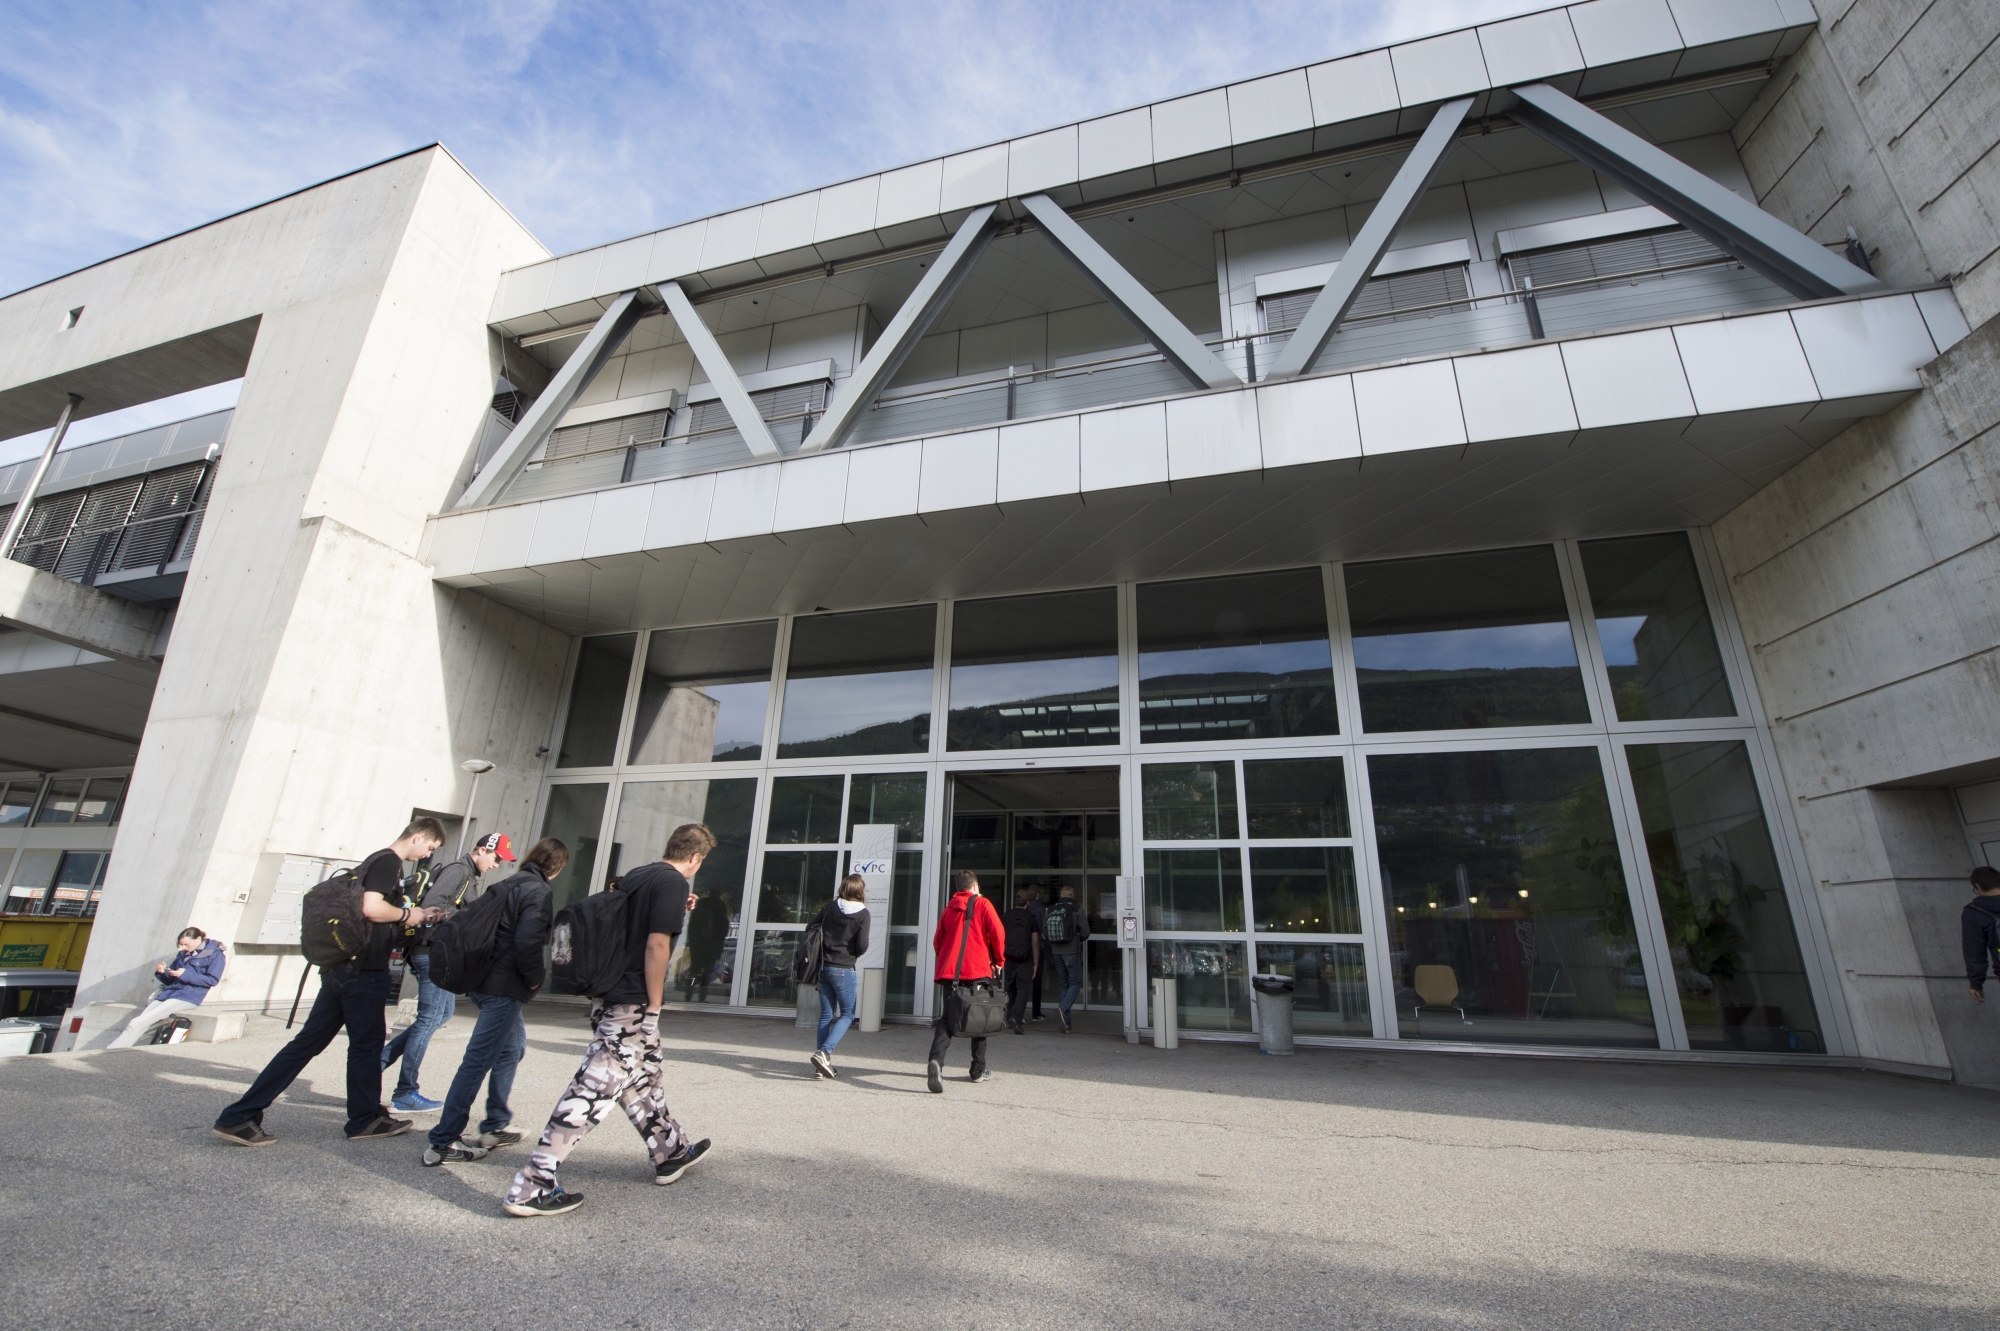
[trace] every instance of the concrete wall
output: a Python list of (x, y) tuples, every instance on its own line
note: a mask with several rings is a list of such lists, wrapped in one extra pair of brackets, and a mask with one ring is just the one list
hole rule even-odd
[(1951, 279), (1974, 327), (2000, 312), (2000, 154), (1993, 151), (1992, 115), (2000, 101), (2000, 5), (1984, 0), (1817, 0), (1821, 27), (1783, 66), (1736, 128), (1735, 137), (1762, 207), (1823, 242), (1838, 242), (1852, 225), (1866, 244), (1877, 273), (1898, 286)]
[(1972, 861), (1947, 788), (2000, 759), (2000, 443), (2000, 319), (1986, 323), (1927, 369), (1925, 389), (1887, 415), (1859, 422), (1718, 522), (1715, 533), (1790, 791), (1863, 1055), (1886, 1064), (1951, 1073), (1974, 1084), (2000, 1085), (2000, 1008), (1970, 1003), (1958, 954), (1958, 918)]
[[(244, 929), (238, 897), (264, 852), (355, 858), (392, 840), (415, 808), (463, 809), (469, 778), (456, 764), (473, 755), (499, 764), (481, 783), (481, 823), (527, 831), (567, 643), (562, 636), (488, 601), (438, 587), (416, 553), (426, 516), (440, 508), (482, 424), (500, 360), (483, 322), (500, 272), (546, 252), (447, 153), (434, 148), (378, 166), (28, 292), (0, 307), (0, 330), (32, 324), (37, 313), (92, 302), (106, 355), (229, 318), (260, 320), (230, 438), (147, 725), (79, 993), (79, 1002), (142, 998), (151, 961), (190, 920), (232, 943)], [(275, 949), (239, 948), (215, 1003), (288, 1002), (300, 963)], [(8, 371), (47, 374), (48, 361), (19, 353)]]

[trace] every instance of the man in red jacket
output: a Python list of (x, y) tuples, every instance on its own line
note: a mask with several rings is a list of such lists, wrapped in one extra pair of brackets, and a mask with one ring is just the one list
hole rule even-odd
[[(942, 1064), (953, 1036), (951, 991), (954, 983), (989, 980), (1000, 972), (1004, 950), (1004, 932), (996, 909), (981, 894), (977, 874), (962, 869), (952, 875), (953, 896), (939, 918), (932, 949), (937, 960), (935, 980), (940, 987), (927, 1071), (929, 1091), (942, 1094)], [(973, 1038), (969, 1081), (982, 1082), (992, 1078), (986, 1064), (986, 1037)]]

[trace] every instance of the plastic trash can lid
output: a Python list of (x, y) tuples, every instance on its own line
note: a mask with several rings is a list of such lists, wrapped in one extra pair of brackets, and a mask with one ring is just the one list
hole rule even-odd
[(1294, 978), (1272, 974), (1259, 974), (1252, 977), (1253, 987), (1259, 992), (1267, 994), (1292, 994), (1296, 988)]

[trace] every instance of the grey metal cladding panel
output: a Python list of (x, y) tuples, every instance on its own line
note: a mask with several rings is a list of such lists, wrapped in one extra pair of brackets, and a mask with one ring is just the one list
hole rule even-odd
[(1469, 310), (1445, 311), (1431, 317), (1350, 325), (1337, 332), (1314, 363), (1313, 369), (1319, 373), (1467, 351), (1476, 348), (1525, 341), (1530, 337), (1523, 306), (1495, 301)]
[(751, 465), (759, 460), (735, 432), (720, 432), (713, 436), (685, 443), (673, 442), (661, 448), (642, 451), (634, 464), (633, 480), (658, 479), (732, 467)]
[(1769, 280), (1750, 270), (1732, 266), (1675, 274), (1637, 286), (1623, 286), (1544, 296), (1538, 304), (1546, 333), (1552, 337), (1632, 325), (1684, 319), (1788, 303), (1792, 298)]
[(619, 451), (601, 454), (579, 460), (554, 463), (523, 471), (514, 478), (496, 501), (501, 504), (517, 504), (527, 501), (606, 488), (619, 482), (624, 464), (624, 453)]
[(1086, 373), (1056, 376), (1016, 390), (1016, 416), (1053, 414), (1115, 403), (1139, 401), (1184, 392), (1186, 386), (1174, 368), (1162, 359)]
[(1003, 421), (1006, 417), (1006, 390), (1003, 386), (910, 402), (878, 402), (864, 414), (849, 436), (849, 444), (877, 442), (888, 439), (947, 433)]

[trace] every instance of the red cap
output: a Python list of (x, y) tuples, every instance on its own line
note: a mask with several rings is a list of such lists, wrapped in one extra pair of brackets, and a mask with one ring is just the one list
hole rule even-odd
[(475, 845), (475, 849), (493, 854), (502, 861), (512, 862), (516, 860), (509, 838), (503, 833), (490, 833), (480, 839)]

